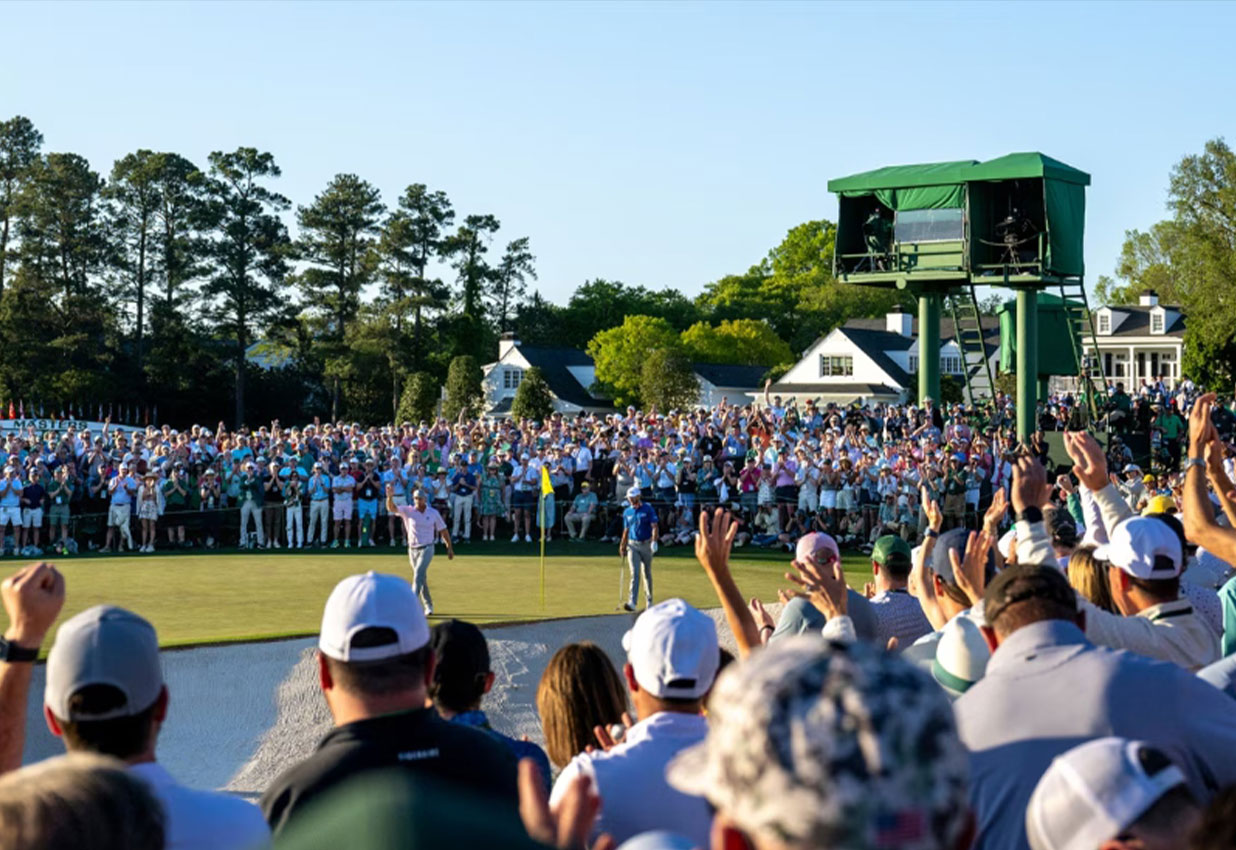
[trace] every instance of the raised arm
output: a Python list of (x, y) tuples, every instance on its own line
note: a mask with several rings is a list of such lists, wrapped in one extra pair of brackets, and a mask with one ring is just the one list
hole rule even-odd
[[(1186, 470), (1181, 515), (1189, 541), (1202, 546), (1221, 559), (1230, 563), (1236, 560), (1236, 529), (1221, 527), (1215, 522), (1212, 504), (1208, 496), (1206, 478), (1201, 465), (1189, 463)], [(1206, 446), (1219, 440), (1210, 419), (1210, 411), (1216, 397), (1212, 392), (1198, 398), (1190, 411), (1189, 420), (1188, 455), (1190, 460), (1203, 457)]]
[(738, 525), (729, 512), (719, 508), (710, 516), (707, 511), (701, 511), (699, 519), (699, 533), (695, 540), (695, 552), (697, 560), (704, 569), (722, 605), (728, 623), (734, 635), (740, 657), (745, 657), (760, 644), (758, 628), (731, 574), (729, 567), (729, 558)]
[[(3, 582), (0, 591), (10, 624), (4, 638), (22, 649), (38, 651), (62, 607), (65, 596), (64, 578), (55, 567), (46, 563), (38, 563), (24, 568)], [(0, 773), (6, 773), (21, 767), (25, 737), (27, 705), (34, 664), (30, 662), (0, 662)]]

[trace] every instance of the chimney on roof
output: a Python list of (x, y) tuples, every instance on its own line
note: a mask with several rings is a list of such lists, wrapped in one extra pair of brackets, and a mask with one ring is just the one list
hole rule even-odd
[(520, 343), (516, 334), (508, 331), (501, 334), (499, 338), (499, 343), (498, 360), (501, 361), (513, 348), (518, 347)]
[(1147, 289), (1142, 292), (1139, 297), (1139, 306), (1146, 307), (1153, 307), (1158, 305), (1158, 295), (1156, 291), (1152, 289)]
[(913, 336), (913, 318), (912, 314), (904, 312), (891, 312), (886, 315), (886, 331), (909, 338)]

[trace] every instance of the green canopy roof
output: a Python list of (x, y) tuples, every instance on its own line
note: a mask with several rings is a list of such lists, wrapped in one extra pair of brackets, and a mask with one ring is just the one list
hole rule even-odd
[(891, 166), (831, 180), (827, 184), (829, 191), (847, 194), (869, 194), (878, 189), (894, 189), (957, 184), (964, 182), (966, 170), (978, 163), (974, 160), (912, 165)]
[(1085, 186), (1091, 184), (1089, 175), (1066, 164), (1038, 152), (1012, 153), (983, 163), (970, 160), (912, 165), (890, 166), (828, 181), (828, 191), (851, 195), (871, 194), (875, 190), (959, 184), (969, 181), (984, 181), (1044, 177)]
[(1037, 152), (1024, 152), (1011, 154), (974, 165), (967, 170), (962, 180), (973, 181), (979, 180), (986, 181), (1042, 177), (1086, 186), (1090, 184), (1090, 175), (1055, 159)]

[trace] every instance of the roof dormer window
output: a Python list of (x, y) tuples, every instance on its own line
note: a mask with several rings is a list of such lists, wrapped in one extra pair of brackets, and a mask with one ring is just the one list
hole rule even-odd
[(1163, 334), (1165, 331), (1165, 313), (1160, 309), (1153, 309), (1150, 313), (1150, 330), (1151, 334)]
[(1111, 331), (1111, 314), (1107, 311), (1100, 311), (1096, 314), (1097, 322), (1097, 334), (1104, 335), (1110, 335)]

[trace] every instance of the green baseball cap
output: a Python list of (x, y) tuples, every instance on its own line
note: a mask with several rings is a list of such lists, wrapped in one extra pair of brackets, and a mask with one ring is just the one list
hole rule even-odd
[(875, 541), (871, 555), (871, 559), (878, 564), (885, 565), (891, 561), (900, 561), (902, 566), (909, 566), (911, 559), (911, 547), (901, 536), (889, 534), (880, 537)]

